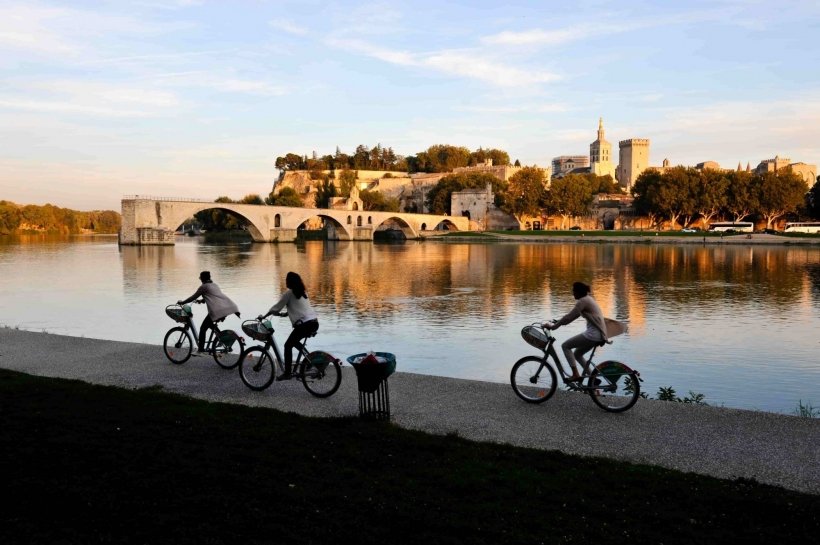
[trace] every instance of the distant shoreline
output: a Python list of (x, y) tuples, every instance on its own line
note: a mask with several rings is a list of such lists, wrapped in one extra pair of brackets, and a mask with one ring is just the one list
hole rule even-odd
[(451, 241), (484, 243), (491, 242), (545, 243), (617, 243), (640, 244), (687, 244), (710, 245), (782, 245), (793, 246), (820, 245), (820, 237), (787, 237), (763, 233), (729, 235), (721, 237), (709, 236), (641, 235), (607, 236), (585, 233), (577, 235), (535, 235), (505, 234), (494, 232), (486, 232), (480, 233), (473, 232), (469, 233), (450, 233), (443, 235), (435, 235), (426, 239), (443, 242)]

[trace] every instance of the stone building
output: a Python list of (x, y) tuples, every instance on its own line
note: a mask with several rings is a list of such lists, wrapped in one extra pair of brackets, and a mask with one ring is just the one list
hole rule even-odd
[(488, 159), (483, 162), (473, 166), (453, 168), (452, 174), (478, 172), (483, 172), (491, 174), (502, 181), (507, 181), (522, 168), (510, 165), (493, 165), (493, 159)]
[(650, 143), (649, 139), (637, 139), (630, 139), (619, 141), (619, 162), (616, 172), (616, 178), (621, 188), (629, 193), (635, 181), (641, 173), (649, 167)]
[(615, 179), (615, 167), (612, 162), (611, 145), (605, 138), (603, 123), (602, 118), (599, 118), (599, 123), (597, 135), (597, 139), (590, 144), (590, 172), (598, 176), (604, 176), (608, 175)]
[(451, 212), (453, 216), (464, 216), (470, 219), (471, 229), (480, 230), (493, 230), (520, 229), (520, 224), (513, 216), (497, 208), (494, 203), (494, 196), (491, 183), (484, 188), (476, 188), (453, 192), (451, 196)]
[[(574, 171), (577, 172), (588, 172), (590, 165), (590, 156), (577, 155), (575, 156), (560, 156), (552, 159), (552, 177), (560, 178)], [(583, 171), (579, 171), (579, 169), (587, 169)]]
[(756, 173), (761, 174), (767, 172), (775, 172), (783, 168), (789, 167), (792, 171), (800, 176), (807, 184), (809, 188), (813, 186), (816, 181), (817, 175), (817, 166), (813, 164), (809, 164), (801, 162), (791, 162), (790, 158), (775, 156), (775, 158), (761, 161), (755, 169)]

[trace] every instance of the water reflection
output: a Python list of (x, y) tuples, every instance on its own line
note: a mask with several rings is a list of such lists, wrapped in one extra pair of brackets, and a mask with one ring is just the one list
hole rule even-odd
[[(523, 324), (564, 314), (573, 304), (570, 287), (576, 279), (588, 282), (606, 315), (629, 322), (630, 332), (605, 349), (603, 357), (630, 361), (641, 369), (652, 394), (661, 386), (673, 385), (683, 394), (690, 388), (707, 394), (707, 400), (727, 405), (789, 412), (799, 399), (811, 401), (820, 383), (820, 369), (816, 356), (820, 340), (820, 247), (756, 247), (643, 244), (466, 244), (411, 241), (401, 245), (311, 241), (303, 244), (202, 243), (194, 238), (181, 238), (175, 247), (117, 247), (114, 239), (0, 240), (0, 323), (57, 332), (158, 344), (169, 323), (162, 312), (164, 306), (195, 291), (200, 270), (207, 270), (247, 317), (268, 309), (284, 288), (284, 276), (289, 269), (301, 273), (322, 324), (315, 346), (342, 355), (373, 349), (395, 352), (404, 371), (505, 382), (512, 361), (533, 351), (518, 336)], [(559, 339), (577, 333), (583, 327), (579, 322), (560, 331)], [(48, 308), (44, 311), (31, 303), (38, 300)], [(290, 327), (283, 321), (279, 335)]]

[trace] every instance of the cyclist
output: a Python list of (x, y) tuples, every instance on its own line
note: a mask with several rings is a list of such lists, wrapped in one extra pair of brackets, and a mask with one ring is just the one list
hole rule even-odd
[(214, 323), (219, 321), (233, 313), (240, 318), (240, 313), (237, 306), (233, 301), (223, 294), (218, 285), (213, 282), (209, 271), (202, 271), (199, 276), (201, 284), (195, 293), (190, 297), (176, 303), (182, 305), (193, 301), (200, 297), (204, 299), (208, 311), (207, 315), (203, 321), (199, 332), (198, 345), (198, 351), (203, 353), (205, 346), (207, 331), (212, 328)]
[(287, 308), (287, 313), (293, 326), (293, 330), (284, 345), (285, 371), (276, 380), (289, 380), (292, 376), (292, 349), (300, 345), (300, 341), (317, 332), (319, 327), (318, 318), (309, 301), (304, 284), (300, 276), (294, 272), (287, 272), (285, 282), (287, 290), (283, 293), (278, 302), (273, 305), (265, 315), (259, 316), (259, 320), (271, 315), (278, 314), (282, 308)]
[(565, 380), (575, 382), (581, 380), (582, 376), (578, 373), (576, 359), (585, 369), (586, 363), (583, 355), (604, 342), (608, 341), (606, 321), (600, 308), (590, 294), (591, 290), (590, 286), (581, 282), (575, 282), (572, 289), (576, 304), (572, 310), (556, 322), (548, 322), (541, 325), (549, 329), (556, 329), (562, 325), (566, 325), (583, 315), (588, 325), (584, 332), (569, 339), (562, 343), (562, 349), (572, 370), (572, 376)]

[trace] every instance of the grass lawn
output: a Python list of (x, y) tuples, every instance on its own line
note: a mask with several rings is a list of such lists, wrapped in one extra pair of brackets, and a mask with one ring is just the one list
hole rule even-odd
[(820, 531), (820, 498), (745, 481), (725, 481), (650, 467), (470, 441), (403, 430), (389, 424), (346, 419), (311, 419), (267, 409), (204, 402), (151, 390), (132, 391), (0, 370), (0, 463), (4, 502), (0, 524), (0, 543), (15, 543), (374, 543), (452, 544), (549, 543), (811, 543)]

